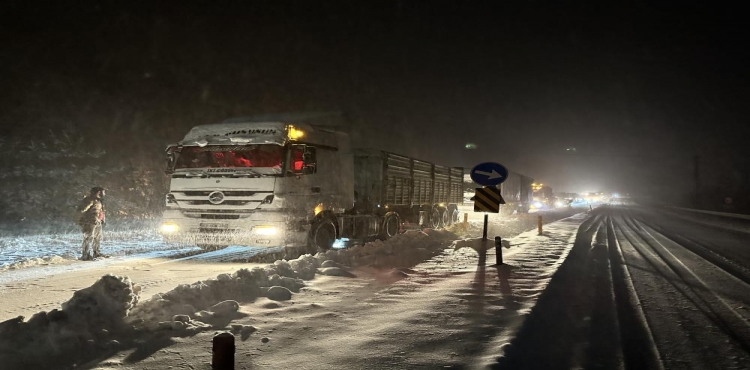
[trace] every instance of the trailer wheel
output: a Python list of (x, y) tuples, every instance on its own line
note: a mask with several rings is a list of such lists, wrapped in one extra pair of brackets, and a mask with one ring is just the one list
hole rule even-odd
[(430, 228), (435, 229), (437, 229), (441, 227), (441, 222), (442, 214), (439, 208), (436, 207), (431, 209), (429, 220), (429, 224)]
[(452, 223), (452, 218), (451, 213), (449, 209), (445, 209), (441, 211), (441, 226), (443, 227), (447, 227), (451, 225)]
[(319, 250), (326, 251), (331, 249), (336, 239), (336, 227), (332, 220), (325, 218), (317, 222), (313, 227), (311, 231), (311, 239), (310, 239), (312, 246)]
[(382, 227), (380, 235), (380, 239), (386, 240), (398, 234), (400, 230), (401, 223), (399, 215), (394, 212), (386, 215), (382, 224)]
[(450, 226), (459, 222), (460, 214), (458, 208), (454, 205), (450, 205), (444, 212), (442, 216), (442, 227), (446, 227)]
[(460, 214), (456, 206), (451, 206), (448, 208), (448, 212), (450, 216), (450, 223), (451, 225), (459, 222)]

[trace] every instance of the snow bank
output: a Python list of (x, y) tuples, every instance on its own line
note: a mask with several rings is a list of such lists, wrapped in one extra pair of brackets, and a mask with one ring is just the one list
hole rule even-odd
[[(453, 250), (458, 250), (464, 248), (469, 248), (475, 250), (478, 254), (482, 249), (487, 250), (495, 247), (494, 239), (490, 239), (484, 240), (481, 238), (467, 238), (454, 241), (452, 244)], [(502, 247), (506, 248), (510, 248), (511, 242), (506, 239), (502, 239), (501, 242)]]
[(71, 299), (63, 304), (61, 310), (43, 311), (32, 316), (29, 320), (24, 322), (23, 316), (0, 323), (0, 360), (4, 363), (14, 364), (10, 368), (25, 368), (42, 359), (55, 363), (83, 353), (89, 353), (97, 346), (112, 346), (112, 335), (122, 334), (128, 329), (123, 320), (137, 303), (139, 287), (133, 285), (129, 278), (106, 275), (91, 286), (76, 292)]
[[(289, 292), (298, 292), (305, 285), (302, 279), (314, 279), (316, 269), (320, 266), (321, 260), (309, 255), (304, 255), (292, 261), (280, 260), (262, 268), (258, 267), (251, 269), (241, 269), (231, 274), (222, 274), (213, 279), (209, 279), (189, 284), (183, 284), (168, 292), (156, 295), (151, 299), (142, 303), (135, 308), (128, 319), (131, 323), (144, 326), (152, 330), (167, 326), (164, 322), (171, 319), (174, 315), (187, 315), (193, 319), (197, 318), (204, 319), (215, 317), (215, 312), (210, 308), (218, 302), (232, 299), (248, 303), (258, 297), (278, 294), (278, 289), (270, 289), (276, 287), (286, 288)], [(198, 325), (191, 330), (202, 330), (202, 326)]]
[[(394, 237), (387, 241), (377, 241), (343, 250), (332, 250), (314, 255), (304, 255), (292, 260), (278, 260), (266, 266), (249, 269), (243, 268), (231, 274), (222, 274), (214, 278), (183, 285), (139, 303), (140, 287), (132, 283), (128, 277), (104, 276), (92, 286), (76, 292), (70, 300), (62, 305), (62, 310), (36, 313), (27, 322), (21, 317), (0, 323), (0, 361), (21, 367), (36, 366), (44, 368), (61, 360), (77, 363), (71, 356), (92, 356), (120, 347), (125, 343), (133, 343), (138, 336), (147, 337), (157, 332), (175, 336), (188, 336), (204, 330), (226, 329), (233, 319), (245, 314), (239, 312), (240, 302), (251, 302), (261, 296), (274, 300), (288, 300), (305, 286), (304, 280), (311, 280), (318, 274), (353, 277), (343, 266), (371, 266), (381, 268), (411, 266), (436, 254), (449, 245), (455, 235), (447, 231), (411, 231)], [(38, 364), (39, 359), (48, 359), (45, 365)]]
[(68, 255), (64, 257), (56, 255), (51, 256), (33, 257), (27, 259), (23, 259), (9, 264), (0, 266), (0, 271), (9, 270), (13, 270), (17, 269), (30, 267), (35, 266), (40, 266), (58, 264), (68, 261), (73, 260), (72, 256)]
[[(232, 299), (242, 302), (250, 302), (259, 297), (263, 296), (275, 299), (289, 299), (285, 292), (295, 293), (305, 286), (304, 280), (311, 280), (318, 274), (353, 277), (338, 265), (357, 266), (368, 265), (383, 268), (409, 266), (434, 255), (444, 248), (455, 236), (450, 232), (430, 230), (426, 232), (418, 231), (410, 231), (396, 236), (386, 241), (376, 241), (363, 245), (341, 250), (331, 250), (315, 255), (304, 255), (290, 261), (278, 260), (264, 267), (258, 267), (251, 269), (241, 269), (231, 274), (222, 274), (215, 278), (182, 285), (166, 293), (159, 294), (135, 307), (128, 318), (130, 323), (143, 326), (151, 330), (169, 327), (167, 323), (176, 315), (187, 315), (193, 320), (213, 317), (210, 307), (218, 302)], [(191, 330), (202, 330), (202, 326), (198, 325)]]
[(428, 230), (424, 231), (410, 231), (397, 235), (386, 241), (378, 240), (359, 246), (338, 250), (330, 250), (324, 253), (320, 253), (315, 257), (324, 260), (333, 260), (341, 264), (352, 266), (371, 266), (379, 268), (388, 268), (409, 267), (438, 253), (447, 246), (449, 241), (455, 240), (455, 234), (447, 231), (435, 230)]

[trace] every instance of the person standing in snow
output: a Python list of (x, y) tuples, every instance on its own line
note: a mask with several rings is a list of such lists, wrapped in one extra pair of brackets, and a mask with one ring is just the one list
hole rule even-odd
[[(77, 209), (80, 214), (78, 223), (81, 228), (84, 235), (81, 260), (90, 260), (102, 256), (100, 252), (100, 246), (102, 235), (102, 226), (106, 223), (104, 207), (102, 201), (105, 195), (105, 189), (98, 186), (91, 188), (89, 195), (83, 198)], [(93, 251), (93, 258), (89, 251), (91, 248)]]

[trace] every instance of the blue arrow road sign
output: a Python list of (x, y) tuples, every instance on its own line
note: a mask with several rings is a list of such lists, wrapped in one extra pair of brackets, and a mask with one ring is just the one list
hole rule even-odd
[(499, 163), (489, 162), (485, 162), (474, 166), (470, 173), (470, 177), (475, 183), (486, 186), (495, 186), (500, 184), (506, 180), (508, 176), (508, 169)]

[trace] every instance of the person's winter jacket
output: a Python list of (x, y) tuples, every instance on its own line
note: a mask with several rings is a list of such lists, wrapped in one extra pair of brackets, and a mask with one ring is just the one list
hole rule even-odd
[(89, 195), (82, 200), (78, 207), (78, 211), (82, 214), (81, 215), (78, 221), (79, 225), (93, 225), (97, 223), (104, 223), (105, 219), (103, 204), (99, 198)]

